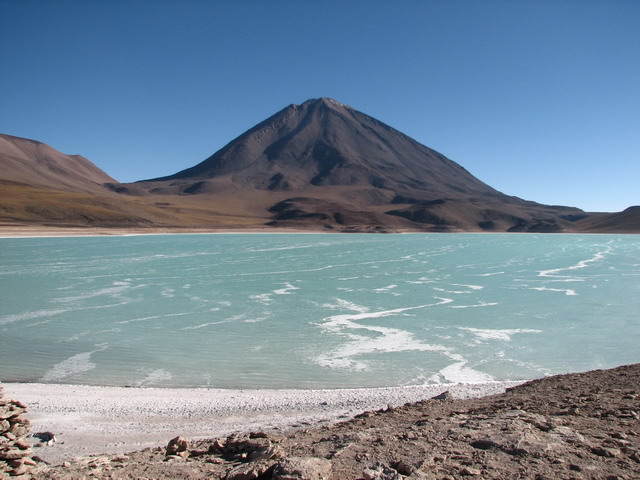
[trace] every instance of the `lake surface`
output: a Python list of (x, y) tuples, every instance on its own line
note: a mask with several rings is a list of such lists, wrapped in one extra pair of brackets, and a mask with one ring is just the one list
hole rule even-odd
[(195, 386), (229, 388), (342, 388), (526, 379), (640, 362), (640, 235), (452, 234), (359, 235), (339, 234), (233, 234), (229, 235), (164, 235), (150, 236), (0, 239), (0, 381), (178, 387)]

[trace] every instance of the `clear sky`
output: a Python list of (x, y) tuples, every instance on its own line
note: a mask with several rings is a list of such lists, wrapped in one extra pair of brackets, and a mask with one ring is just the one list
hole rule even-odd
[(357, 0), (218, 0), (0, 0), (0, 132), (42, 141), (65, 153), (84, 155), (116, 179), (125, 182), (171, 174), (200, 162), (249, 128), (290, 104), (328, 96), (381, 120), (461, 164), (475, 176), (504, 193), (543, 203), (576, 206), (589, 211), (617, 211), (640, 203), (640, 1), (636, 0), (409, 0), (397, 1)]

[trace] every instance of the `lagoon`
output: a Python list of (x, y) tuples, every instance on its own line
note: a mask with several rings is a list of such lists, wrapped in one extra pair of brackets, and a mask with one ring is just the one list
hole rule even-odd
[(349, 388), (522, 380), (560, 373), (611, 367), (640, 361), (640, 235), (496, 234), (411, 234), (393, 235), (323, 234), (203, 234), (60, 238), (0, 238), (0, 381), (125, 386), (242, 388)]

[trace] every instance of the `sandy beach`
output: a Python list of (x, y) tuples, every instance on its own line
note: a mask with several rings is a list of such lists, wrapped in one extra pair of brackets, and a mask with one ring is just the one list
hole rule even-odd
[(6, 397), (18, 399), (30, 406), (28, 416), (32, 423), (31, 433), (50, 431), (56, 435), (58, 441), (51, 446), (36, 448), (35, 453), (46, 461), (58, 463), (68, 458), (106, 453), (120, 453), (153, 446), (165, 445), (171, 438), (180, 435), (193, 439), (220, 437), (233, 433), (257, 430), (286, 430), (332, 423), (351, 417), (361, 412), (423, 400), (449, 390), (455, 398), (473, 398), (499, 393), (519, 382), (494, 382), (496, 383), (437, 385), (364, 389), (309, 390), (239, 390), (138, 388), (19, 383), (2, 383)]

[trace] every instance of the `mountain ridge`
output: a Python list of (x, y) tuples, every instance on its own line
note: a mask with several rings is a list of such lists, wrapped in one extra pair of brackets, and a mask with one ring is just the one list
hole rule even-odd
[(129, 183), (119, 183), (83, 157), (63, 154), (40, 142), (4, 135), (0, 137), (0, 187), (3, 191), (0, 209), (7, 221), (47, 222), (97, 225), (194, 228), (227, 228), (236, 229), (269, 227), (351, 232), (435, 231), (521, 232), (640, 231), (639, 210), (609, 214), (588, 213), (573, 207), (540, 204), (502, 193), (476, 178), (462, 166), (379, 120), (333, 99), (322, 97), (289, 105), (252, 127), (199, 163), (170, 175)]

